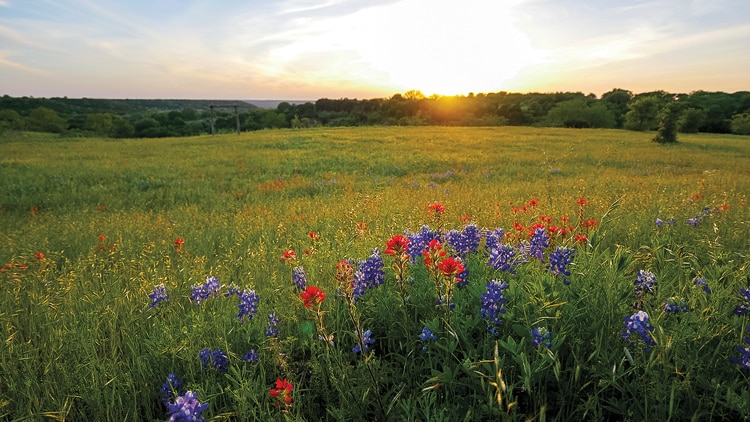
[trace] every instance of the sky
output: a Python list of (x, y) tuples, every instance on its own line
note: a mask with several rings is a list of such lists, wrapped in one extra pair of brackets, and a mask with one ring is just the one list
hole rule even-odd
[(598, 96), (617, 87), (637, 93), (659, 90), (683, 94), (698, 90), (733, 92), (750, 90), (750, 1), (746, 0), (201, 0), (0, 0), (0, 95), (83, 98), (262, 99), (311, 100), (322, 98), (385, 98), (414, 89), (428, 95), (460, 95), (496, 92), (581, 92)]

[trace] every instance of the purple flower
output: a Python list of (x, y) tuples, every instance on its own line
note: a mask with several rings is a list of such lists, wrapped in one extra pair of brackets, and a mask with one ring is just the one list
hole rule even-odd
[(155, 286), (153, 292), (147, 296), (151, 299), (151, 303), (149, 304), (149, 308), (155, 308), (159, 303), (168, 299), (169, 297), (169, 293), (166, 289), (163, 283), (162, 284)]
[(298, 266), (293, 268), (292, 280), (294, 285), (298, 291), (305, 291), (307, 283), (305, 270), (302, 266)]
[[(731, 361), (736, 363), (740, 365), (741, 369), (745, 370), (750, 371), (750, 346), (744, 346), (746, 347), (741, 346), (737, 346), (737, 349), (740, 354), (740, 357), (731, 357)], [(744, 342), (749, 345), (750, 345), (750, 337), (744, 337)], [(750, 333), (750, 325), (746, 328)]]
[[(638, 311), (631, 316), (624, 318), (625, 331), (622, 332), (622, 336), (624, 340), (630, 340), (632, 334), (636, 334), (647, 346), (652, 346), (656, 344), (648, 331), (653, 331), (654, 327), (649, 324), (649, 315), (643, 311)], [(630, 341), (631, 346), (635, 344), (635, 341)], [(648, 352), (650, 348), (647, 347), (643, 349)]]
[(745, 315), (750, 313), (750, 287), (747, 289), (740, 289), (740, 294), (739, 298), (743, 302), (736, 306), (734, 312), (737, 315)]
[(657, 227), (661, 227), (663, 225), (664, 221), (660, 218), (656, 218), (655, 223)]
[(509, 245), (499, 244), (490, 250), (488, 265), (497, 270), (504, 271), (512, 274), (516, 273), (514, 268), (518, 265), (518, 261), (516, 258), (516, 252), (515, 248)]
[(423, 345), (422, 350), (426, 350), (427, 348), (427, 343), (430, 341), (436, 341), (438, 338), (427, 326), (423, 327), (422, 331), (418, 337), (422, 341)]
[(413, 233), (408, 235), (409, 243), (407, 249), (407, 253), (410, 257), (413, 264), (418, 258), (422, 256), (422, 252), (426, 249), (429, 242), (434, 239), (440, 239), (439, 233), (430, 229), (428, 225), (424, 225), (419, 233)]
[(229, 365), (229, 361), (227, 355), (227, 353), (219, 349), (214, 350), (213, 352), (209, 349), (203, 349), (199, 354), (199, 358), (201, 362), (203, 371), (205, 370), (210, 366), (217, 370), (221, 372), (226, 372)]
[(374, 344), (375, 340), (370, 338), (372, 334), (371, 330), (366, 330), (361, 336), (355, 329), (355, 336), (356, 334), (360, 342), (352, 350), (353, 353), (358, 353), (362, 351), (362, 345), (364, 345), (364, 352), (367, 353), (370, 351), (370, 345)]
[(540, 227), (535, 230), (530, 239), (528, 245), (528, 256), (534, 257), (538, 259), (543, 262), (544, 260), (543, 255), (545, 247), (546, 249), (549, 245), (549, 237), (546, 233), (546, 228)]
[(266, 330), (266, 336), (271, 337), (277, 337), (280, 335), (280, 331), (278, 325), (281, 319), (277, 316), (275, 312), (268, 314), (269, 324)]
[(246, 354), (241, 357), (241, 360), (246, 361), (244, 362), (257, 363), (259, 359), (259, 358), (257, 354), (254, 349), (250, 349)]
[(711, 291), (707, 283), (707, 280), (703, 277), (696, 277), (694, 280), (694, 285), (701, 286), (704, 291), (708, 294), (711, 294)]
[(240, 312), (236, 315), (240, 322), (245, 322), (245, 316), (249, 322), (252, 320), (254, 316), (258, 311), (259, 298), (254, 289), (245, 289), (241, 291), (234, 286), (230, 286), (228, 292), (224, 295), (229, 296), (235, 294), (237, 295), (240, 301), (238, 307)]
[(377, 287), (383, 284), (385, 274), (383, 269), (384, 265), (379, 251), (376, 247), (367, 259), (359, 262), (359, 267), (355, 272), (352, 292), (352, 296), (355, 302), (366, 293), (367, 289)]
[(493, 249), (501, 247), (501, 241), (505, 235), (503, 229), (499, 228), (487, 232), (485, 236), (486, 239), (485, 244), (485, 248), (489, 253)]
[(533, 339), (532, 344), (533, 347), (537, 347), (543, 344), (545, 347), (550, 348), (552, 347), (551, 338), (551, 332), (544, 327), (537, 327), (531, 330), (531, 334)]
[(501, 314), (505, 314), (504, 304), (508, 301), (503, 295), (503, 290), (507, 288), (508, 284), (501, 280), (494, 279), (486, 284), (487, 291), (482, 295), (481, 299), (480, 316), (486, 321), (488, 325), (487, 331), (494, 336), (498, 336), (499, 332), (497, 328), (502, 323)]
[(198, 284), (192, 286), (192, 294), (190, 300), (195, 302), (199, 305), (201, 305), (203, 301), (213, 295), (214, 299), (216, 297), (221, 287), (217, 278), (213, 277), (208, 277), (204, 284), (196, 285)]
[(674, 298), (668, 298), (665, 302), (662, 308), (664, 312), (670, 313), (689, 312), (689, 309), (684, 300), (679, 301)]
[(657, 284), (655, 280), (655, 275), (651, 272), (647, 270), (640, 270), (634, 282), (635, 288), (635, 293), (640, 299), (646, 294), (655, 295)]
[(570, 284), (567, 278), (571, 274), (567, 267), (572, 263), (573, 258), (575, 255), (575, 249), (570, 249), (566, 247), (561, 247), (557, 246), (555, 251), (549, 255), (550, 262), (547, 267), (554, 275), (562, 275), (563, 284), (567, 285)]
[(160, 390), (163, 396), (163, 402), (165, 406), (169, 406), (169, 405), (175, 397), (184, 394), (180, 387), (184, 384), (180, 381), (179, 381), (176, 374), (169, 373), (167, 377)]
[(169, 422), (181, 422), (185, 421), (202, 422), (205, 420), (200, 417), (201, 413), (206, 410), (208, 403), (201, 404), (198, 400), (197, 393), (188, 390), (185, 394), (176, 398), (175, 402), (168, 405), (169, 416), (170, 416)]
[(203, 350), (199, 352), (199, 358), (201, 362), (203, 370), (207, 369), (210, 363), (211, 359), (211, 350), (209, 349), (203, 349)]
[(464, 257), (469, 253), (476, 253), (478, 250), (481, 238), (481, 233), (475, 224), (471, 224), (465, 226), (463, 231), (451, 230), (447, 236), (447, 244), (452, 247), (460, 257)]

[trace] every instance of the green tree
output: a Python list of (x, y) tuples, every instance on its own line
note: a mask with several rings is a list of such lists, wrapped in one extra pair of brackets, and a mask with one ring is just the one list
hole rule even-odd
[(93, 132), (98, 135), (103, 136), (109, 136), (111, 132), (113, 123), (113, 118), (111, 113), (89, 113), (86, 117), (84, 128)]
[(625, 115), (628, 110), (628, 104), (633, 97), (633, 92), (626, 90), (617, 88), (602, 95), (601, 100), (609, 110), (613, 113), (615, 120), (615, 127), (622, 128), (625, 120)]
[(679, 120), (679, 131), (685, 133), (695, 133), (699, 132), (699, 129), (703, 124), (706, 118), (706, 114), (703, 110), (691, 107), (689, 107), (683, 111), (682, 115)]
[(24, 121), (20, 114), (14, 110), (8, 109), (0, 110), (0, 131), (9, 130), (23, 130), (24, 126)]
[(732, 117), (731, 122), (731, 128), (733, 133), (737, 134), (746, 135), (750, 135), (750, 113), (745, 113), (741, 114), (738, 114)]
[(616, 124), (614, 115), (605, 105), (599, 102), (594, 102), (588, 99), (576, 99), (557, 103), (547, 114), (541, 123), (551, 126), (583, 128), (593, 127), (596, 128), (612, 128)]
[(110, 136), (116, 138), (126, 138), (133, 137), (135, 133), (135, 129), (132, 123), (124, 117), (120, 116), (113, 116), (112, 122), (112, 126)]
[(654, 95), (636, 97), (627, 104), (628, 110), (624, 117), (624, 129), (640, 131), (653, 130), (657, 128), (659, 120), (659, 113), (662, 107), (662, 100), (658, 97)]
[(661, 143), (673, 143), (677, 142), (677, 127), (681, 112), (681, 105), (676, 101), (675, 101), (663, 107), (659, 116), (659, 123), (656, 135), (653, 139), (654, 142)]
[(59, 116), (57, 112), (47, 107), (39, 107), (32, 110), (26, 120), (27, 128), (32, 131), (42, 132), (61, 133), (68, 127), (65, 120)]

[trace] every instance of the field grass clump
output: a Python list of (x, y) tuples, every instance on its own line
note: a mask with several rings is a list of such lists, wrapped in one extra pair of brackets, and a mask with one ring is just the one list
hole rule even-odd
[(684, 135), (672, 146), (650, 142), (650, 134), (610, 130), (409, 127), (262, 131), (229, 136), (117, 141), (23, 136), (0, 143), (0, 318), (0, 419), (11, 420), (165, 420), (189, 409), (207, 420), (569, 420), (574, 418), (592, 420), (737, 420), (750, 418), (748, 211), (746, 203), (750, 185), (750, 144), (745, 136)]

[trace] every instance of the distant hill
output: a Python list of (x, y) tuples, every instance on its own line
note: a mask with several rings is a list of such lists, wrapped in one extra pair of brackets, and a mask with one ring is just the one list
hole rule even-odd
[(0, 110), (5, 109), (14, 110), (25, 116), (29, 111), (39, 107), (47, 107), (62, 114), (81, 113), (79, 114), (108, 112), (118, 114), (131, 114), (160, 111), (167, 111), (188, 109), (209, 110), (211, 105), (223, 109), (237, 106), (240, 111), (248, 111), (259, 107), (246, 101), (236, 100), (218, 100), (154, 99), (103, 99), (58, 97), (46, 98), (24, 97), (11, 97), (6, 95), (0, 98)]
[(315, 100), (246, 100), (247, 103), (254, 105), (260, 108), (269, 109), (277, 109), (278, 105), (284, 102), (294, 105), (304, 104), (308, 102), (315, 103)]

